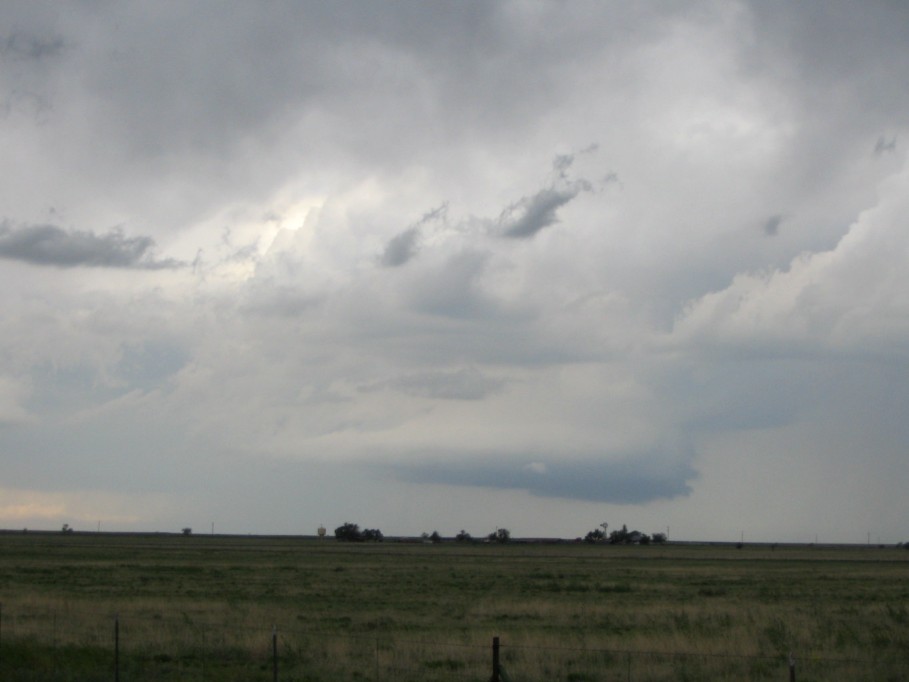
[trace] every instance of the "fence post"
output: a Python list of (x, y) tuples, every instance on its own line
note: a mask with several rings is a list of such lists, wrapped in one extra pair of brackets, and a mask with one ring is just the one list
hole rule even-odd
[(493, 650), (492, 673), (491, 682), (501, 682), (500, 653), (500, 640), (498, 636), (493, 636)]
[(790, 651), (789, 658), (789, 678), (790, 682), (796, 682), (795, 663), (795, 659), (792, 653)]
[(278, 682), (278, 654), (277, 643), (276, 624), (273, 628), (272, 640), (273, 660), (273, 682)]
[(114, 676), (115, 682), (119, 682), (120, 677), (119, 676), (119, 616), (118, 612), (115, 616), (114, 631), (114, 645), (115, 649), (114, 654), (114, 670), (115, 674)]

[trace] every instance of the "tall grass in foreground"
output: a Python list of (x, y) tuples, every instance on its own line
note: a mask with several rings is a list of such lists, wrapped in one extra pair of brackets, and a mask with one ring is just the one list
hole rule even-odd
[(350, 546), (289, 539), (0, 535), (0, 677), (4, 680), (113, 680), (115, 622), (119, 623), (121, 680), (272, 680), (274, 671), (272, 632), (276, 632), (279, 680), (489, 680), (492, 636), (501, 637), (503, 665), (511, 680), (788, 680), (788, 655), (795, 655), (799, 680), (909, 680), (909, 552), (895, 550), (790, 548), (652, 547), (399, 545)]

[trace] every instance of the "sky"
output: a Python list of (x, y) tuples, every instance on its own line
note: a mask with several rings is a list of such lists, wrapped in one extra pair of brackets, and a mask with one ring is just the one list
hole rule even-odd
[(487, 533), (504, 526), (516, 537), (579, 537), (604, 522), (682, 540), (891, 543), (909, 540), (909, 180), (909, 5), (898, 1), (486, 2), (443, 0), (428, 2), (38, 2), (13, 0), (0, 10), (0, 528), (199, 532), (305, 534), (351, 522), (392, 535)]

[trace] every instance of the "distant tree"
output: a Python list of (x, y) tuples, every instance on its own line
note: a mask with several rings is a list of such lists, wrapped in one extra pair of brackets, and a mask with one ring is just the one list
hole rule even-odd
[(192, 528), (190, 527), (184, 527), (182, 530), (182, 534), (186, 536), (188, 536), (192, 534)]
[(473, 539), (469, 533), (462, 529), (455, 537), (456, 542), (471, 542)]
[(439, 543), (443, 540), (441, 536), (435, 529), (431, 535), (430, 534), (428, 539), (433, 543)]
[[(665, 541), (665, 535), (658, 533), (650, 536), (637, 530), (628, 530), (627, 526), (623, 524), (622, 528), (611, 531), (606, 539), (611, 544), (622, 544), (626, 545), (633, 544), (638, 544), (647, 545), (653, 542), (660, 543)], [(601, 524), (604, 528), (606, 524)]]
[(64, 523), (62, 526), (61, 531), (64, 534), (68, 534), (73, 533), (73, 529), (68, 523)]
[(607, 537), (605, 532), (602, 528), (598, 528), (588, 532), (584, 538), (584, 542), (592, 544), (597, 543), (604, 543)]
[(665, 533), (654, 533), (651, 537), (652, 542), (655, 544), (665, 544), (667, 541), (667, 537)]
[(487, 536), (488, 541), (492, 542), (496, 542), (502, 544), (508, 543), (511, 538), (509, 529), (504, 528), (500, 528), (495, 531)]
[(350, 542), (359, 542), (364, 540), (363, 535), (360, 530), (358, 525), (353, 523), (346, 522), (334, 530), (336, 540)]
[(385, 538), (380, 529), (365, 529), (362, 533), (362, 541), (382, 542)]
[(610, 544), (629, 544), (630, 542), (627, 526), (623, 524), (621, 530), (613, 530), (609, 535), (609, 540)]

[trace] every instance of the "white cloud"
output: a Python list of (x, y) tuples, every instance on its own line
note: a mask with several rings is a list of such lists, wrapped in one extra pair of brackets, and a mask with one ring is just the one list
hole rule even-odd
[(878, 205), (862, 212), (839, 242), (829, 251), (800, 254), (786, 268), (738, 275), (727, 289), (706, 295), (690, 304), (681, 315), (674, 329), (674, 336), (683, 342), (761, 349), (771, 352), (803, 352), (807, 349), (859, 353), (901, 353), (909, 339), (909, 236), (903, 228), (902, 220), (909, 209), (909, 173), (904, 171), (885, 182)]

